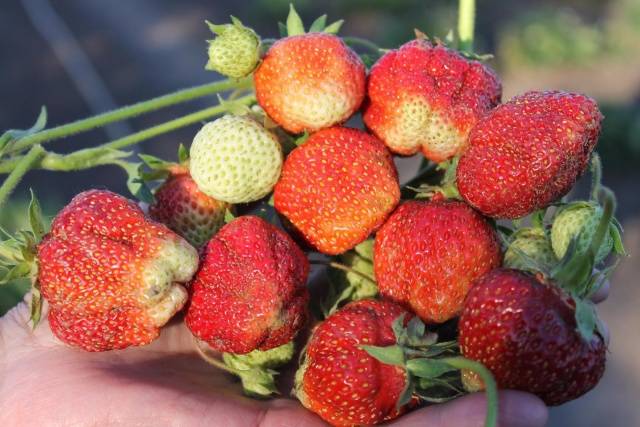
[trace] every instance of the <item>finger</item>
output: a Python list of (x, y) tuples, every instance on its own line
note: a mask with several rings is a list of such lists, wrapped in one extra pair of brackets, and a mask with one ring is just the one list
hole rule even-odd
[(591, 296), (591, 300), (595, 303), (597, 304), (607, 299), (610, 291), (610, 284), (609, 280), (605, 280), (597, 291)]
[[(447, 427), (451, 426), (462, 427), (483, 427), (486, 413), (486, 399), (484, 393), (474, 393), (447, 403), (428, 407), (418, 410), (399, 419), (390, 425), (394, 427)], [(548, 410), (542, 401), (534, 395), (520, 391), (504, 390), (499, 393), (499, 408), (498, 423), (500, 427), (545, 427), (548, 417)]]

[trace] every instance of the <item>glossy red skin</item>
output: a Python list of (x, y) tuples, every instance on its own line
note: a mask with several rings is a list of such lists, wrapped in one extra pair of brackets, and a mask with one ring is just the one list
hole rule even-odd
[(406, 383), (406, 376), (402, 368), (381, 363), (360, 348), (360, 345), (388, 346), (397, 343), (392, 328), (393, 321), (403, 313), (407, 322), (412, 316), (400, 306), (392, 302), (372, 300), (361, 300), (347, 305), (330, 316), (314, 330), (306, 349), (306, 359), (302, 368), (304, 372), (297, 393), (304, 405), (334, 426), (348, 426), (377, 424), (397, 417), (406, 407), (396, 411), (396, 404)]
[(304, 253), (286, 233), (256, 216), (242, 216), (225, 225), (205, 247), (200, 268), (190, 287), (191, 298), (186, 317), (186, 324), (194, 335), (207, 343), (215, 350), (240, 354), (244, 354), (257, 349), (266, 350), (277, 347), (291, 341), (305, 322), (307, 315), (306, 306), (310, 297), (306, 287), (309, 265)]
[(356, 246), (381, 226), (400, 200), (400, 192), (397, 172), (390, 153), (380, 141), (363, 131), (342, 127), (335, 127), (313, 133), (303, 145), (293, 150), (286, 159), (280, 179), (274, 189), (275, 209), (286, 217), (306, 240), (319, 251), (326, 254), (339, 254)]
[(224, 223), (224, 217), (228, 204), (217, 200), (201, 192), (185, 167), (177, 166), (171, 169), (169, 178), (155, 191), (155, 201), (149, 207), (149, 215), (155, 220), (164, 224), (187, 240), (196, 247), (202, 247), (210, 238)]
[[(339, 37), (324, 33), (311, 33), (281, 38), (273, 44), (254, 73), (255, 92), (258, 103), (272, 119), (291, 133), (312, 132), (344, 122), (359, 109), (365, 95), (366, 68), (355, 52), (345, 45)], [(329, 123), (316, 122), (316, 113), (318, 118), (328, 115), (335, 118)], [(321, 104), (327, 109), (316, 110)], [(315, 96), (307, 96), (311, 92)]]
[(597, 142), (602, 116), (594, 100), (582, 95), (563, 92), (528, 92), (496, 108), (476, 125), (469, 137), (469, 147), (460, 159), (457, 169), (457, 183), (460, 194), (466, 201), (486, 215), (498, 218), (518, 218), (545, 207), (566, 194), (587, 167), (590, 155)]
[(53, 333), (65, 343), (91, 351), (103, 351), (147, 344), (159, 335), (159, 329), (145, 312), (141, 286), (141, 275), (146, 263), (154, 258), (166, 240), (180, 238), (163, 225), (148, 220), (135, 203), (109, 191), (91, 190), (77, 195), (54, 219), (50, 233), (44, 237), (38, 248), (38, 258), (39, 266), (38, 279), (43, 297), (48, 301), (49, 309), (48, 319)]
[(459, 324), (459, 340), (462, 353), (465, 357), (479, 361), (491, 370), (500, 388), (515, 389), (537, 394), (547, 405), (558, 405), (577, 398), (595, 387), (605, 370), (606, 346), (601, 336), (596, 333), (590, 342), (586, 342), (576, 330), (575, 307), (573, 300), (555, 286), (543, 284), (533, 276), (518, 270), (496, 269), (477, 280), (469, 292)]
[(380, 294), (408, 307), (427, 323), (442, 323), (458, 315), (462, 310), (464, 299), (473, 280), (500, 265), (502, 257), (497, 234), (485, 219), (465, 203), (459, 201), (445, 200), (437, 196), (431, 201), (409, 201), (402, 204), (377, 233), (374, 249), (374, 268)]
[[(387, 52), (371, 69), (367, 82), (367, 100), (363, 113), (364, 122), (370, 130), (386, 143), (384, 136), (385, 132), (394, 121), (399, 119), (397, 112), (408, 97), (423, 99), (433, 110), (449, 120), (462, 139), (466, 138), (472, 127), (490, 110), (500, 103), (502, 91), (500, 80), (492, 69), (478, 61), (466, 59), (457, 52), (442, 45), (432, 45), (429, 41), (419, 39), (408, 42), (398, 49)], [(464, 149), (464, 145), (448, 149), (446, 154), (432, 150), (425, 145), (407, 149), (389, 148), (401, 155), (412, 155), (421, 149), (425, 156), (435, 162), (441, 162), (458, 154)]]

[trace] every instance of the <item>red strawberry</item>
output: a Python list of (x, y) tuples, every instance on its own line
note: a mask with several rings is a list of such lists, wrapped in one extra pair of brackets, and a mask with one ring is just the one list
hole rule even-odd
[(335, 126), (315, 133), (301, 146), (293, 150), (287, 158), (280, 179), (275, 188), (275, 208), (289, 220), (310, 243), (321, 252), (328, 254), (338, 254), (352, 248), (364, 240), (381, 225), (398, 203), (400, 196), (397, 172), (390, 154), (381, 142), (374, 137), (360, 130)]
[(194, 335), (207, 343), (215, 350), (240, 354), (244, 354), (256, 349), (268, 350), (290, 342), (306, 320), (306, 305), (309, 298), (306, 286), (309, 264), (303, 252), (286, 233), (258, 217), (252, 216), (239, 217), (223, 227), (205, 247), (200, 268), (191, 285), (191, 300), (187, 311), (186, 324)]
[(497, 234), (484, 218), (463, 202), (446, 200), (437, 195), (432, 201), (410, 201), (401, 205), (377, 233), (374, 252), (375, 273), (381, 295), (408, 306), (426, 323), (440, 323), (458, 315), (462, 309), (464, 299), (473, 280), (501, 264), (501, 254)]
[(460, 194), (466, 201), (486, 215), (499, 218), (518, 218), (545, 207), (567, 193), (587, 167), (589, 157), (597, 141), (602, 117), (594, 100), (582, 95), (557, 92), (529, 92), (513, 99), (495, 109), (475, 126), (469, 137), (469, 149), (462, 155), (457, 168), (457, 184)]
[(290, 36), (279, 40), (270, 48), (254, 75), (255, 90), (258, 103), (274, 121), (290, 132), (297, 133), (305, 131), (312, 132), (344, 122), (359, 109), (365, 94), (365, 67), (355, 52), (348, 48), (340, 38), (332, 34), (320, 33), (310, 33), (301, 35)]
[(407, 43), (398, 49), (388, 52), (372, 67), (367, 84), (368, 102), (364, 110), (364, 122), (392, 151), (404, 155), (411, 155), (421, 150), (426, 157), (435, 162), (441, 162), (461, 153), (466, 146), (468, 134), (477, 121), (501, 101), (501, 85), (499, 79), (490, 68), (477, 61), (466, 59), (458, 53), (441, 45), (433, 46), (428, 40), (418, 39)]
[(363, 300), (351, 303), (330, 316), (314, 330), (306, 349), (306, 358), (296, 374), (296, 395), (304, 406), (321, 416), (324, 420), (335, 426), (373, 425), (397, 417), (401, 411), (396, 410), (396, 405), (406, 384), (407, 379), (404, 368), (381, 363), (360, 347), (361, 345), (386, 346), (396, 344), (396, 338), (392, 329), (392, 323), (398, 316), (405, 314), (408, 318), (410, 314), (392, 302), (369, 300)]
[(187, 167), (175, 165), (169, 169), (170, 174), (168, 178), (155, 192), (155, 201), (149, 208), (150, 217), (165, 224), (174, 231), (185, 238), (196, 247), (202, 247), (218, 230), (224, 223), (225, 210), (230, 206), (226, 203), (212, 198), (201, 192), (189, 174)]
[(49, 320), (52, 331), (64, 342), (91, 351), (101, 351), (147, 344), (159, 335), (159, 330), (186, 302), (187, 292), (179, 283), (188, 282), (197, 269), (198, 257), (195, 249), (164, 226), (147, 219), (135, 203), (108, 191), (93, 190), (79, 194), (54, 219), (50, 233), (46, 235), (38, 248), (39, 271), (38, 278), (42, 293), (50, 305)]
[(496, 269), (477, 280), (469, 291), (459, 323), (459, 341), (463, 355), (482, 363), (491, 370), (500, 388), (512, 388), (536, 394), (549, 405), (558, 405), (578, 397), (592, 389), (599, 381), (605, 369), (606, 346), (602, 337), (595, 333), (588, 342), (578, 333), (575, 318), (575, 301), (557, 287), (543, 283), (533, 276), (517, 270)]

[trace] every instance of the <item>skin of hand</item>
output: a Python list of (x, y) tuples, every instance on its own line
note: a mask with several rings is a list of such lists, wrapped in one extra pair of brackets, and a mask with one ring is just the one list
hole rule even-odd
[[(325, 425), (321, 419), (305, 409), (295, 400), (283, 397), (277, 399), (261, 401), (243, 397), (238, 383), (233, 377), (205, 363), (196, 353), (191, 335), (181, 320), (177, 319), (165, 328), (159, 338), (148, 346), (101, 353), (88, 353), (65, 345), (54, 337), (45, 320), (33, 332), (28, 324), (28, 308), (23, 302), (0, 320), (0, 425), (17, 427), (24, 426), (197, 426), (206, 425), (232, 427), (312, 427)], [(485, 414), (485, 401), (483, 393), (476, 393), (442, 404), (419, 409), (388, 424), (394, 427), (430, 426), (482, 427)], [(537, 397), (523, 392), (505, 390), (500, 393), (500, 427), (543, 427), (548, 417), (547, 409)], [(608, 290), (606, 285), (594, 299), (599, 301), (606, 297)]]

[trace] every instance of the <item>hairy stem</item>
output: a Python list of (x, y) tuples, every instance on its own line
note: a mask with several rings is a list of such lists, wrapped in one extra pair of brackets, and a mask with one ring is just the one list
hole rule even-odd
[[(230, 105), (217, 105), (187, 115), (115, 140), (93, 148), (79, 150), (70, 154), (62, 155), (55, 153), (48, 153), (32, 167), (41, 169), (57, 171), (68, 171), (86, 169), (105, 163), (100, 161), (99, 155), (109, 151), (121, 149), (178, 129), (207, 119), (225, 112)], [(8, 173), (14, 170), (24, 157), (18, 157), (0, 163), (0, 174)], [(240, 103), (248, 105), (256, 101), (252, 94), (233, 100), (233, 104)]]
[(350, 47), (361, 47), (365, 48), (369, 50), (373, 53), (379, 53), (383, 50), (379, 46), (369, 40), (357, 37), (342, 37), (343, 41)]
[(111, 111), (39, 132), (18, 140), (7, 152), (12, 153), (19, 152), (35, 144), (40, 144), (90, 130), (102, 126), (170, 106), (231, 89), (246, 88), (251, 87), (253, 81), (249, 78), (239, 80), (229, 79), (203, 85), (179, 91)]
[(41, 145), (34, 145), (27, 154), (20, 159), (0, 187), (0, 208), (5, 203), (7, 199), (24, 176), (45, 153), (45, 151)]
[(475, 18), (475, 0), (459, 0), (458, 19), (458, 24), (459, 50), (470, 53), (473, 52)]
[(485, 387), (487, 398), (487, 413), (485, 419), (485, 427), (497, 427), (498, 405), (498, 398), (497, 385), (492, 374), (483, 364), (463, 357), (452, 357), (440, 359), (442, 361), (457, 369), (462, 369), (471, 371), (479, 375), (483, 382)]

